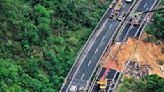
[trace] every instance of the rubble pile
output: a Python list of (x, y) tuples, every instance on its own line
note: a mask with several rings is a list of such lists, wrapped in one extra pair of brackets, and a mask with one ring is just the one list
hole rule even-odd
[(139, 79), (149, 74), (149, 70), (151, 70), (151, 69), (150, 65), (146, 65), (148, 64), (144, 65), (138, 64), (138, 63), (134, 61), (130, 61), (127, 66), (126, 71), (125, 69), (125, 74), (129, 75), (137, 79)]

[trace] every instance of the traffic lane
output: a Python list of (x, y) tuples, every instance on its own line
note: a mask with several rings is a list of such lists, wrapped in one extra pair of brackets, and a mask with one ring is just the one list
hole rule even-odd
[(121, 34), (117, 40), (118, 42), (122, 42), (123, 41), (125, 36), (128, 31), (129, 27), (130, 29), (131, 24), (126, 24), (126, 25), (122, 32), (121, 33)]
[[(125, 5), (128, 7), (124, 7), (121, 12), (126, 11), (127, 11), (130, 6), (130, 4)], [(116, 27), (111, 27), (114, 29), (113, 31), (113, 33), (115, 29), (116, 29), (118, 25), (118, 23), (114, 23), (112, 24)], [(93, 64), (94, 64), (98, 64), (93, 62), (92, 66), (93, 66), (93, 70), (94, 69), (94, 65)], [(88, 62), (91, 62), (92, 63), (92, 61), (92, 60)], [(87, 71), (85, 69), (87, 68), (85, 68), (84, 71)], [(86, 75), (88, 76), (86, 73), (84, 76)], [(89, 67), (92, 68), (91, 66)], [(112, 33), (111, 32), (111, 34), (112, 34)], [(100, 56), (101, 56), (101, 55), (100, 54)], [(84, 77), (84, 78), (85, 78), (86, 77)]]
[[(139, 5), (139, 6), (136, 10), (135, 12), (143, 12), (149, 10), (150, 10), (150, 9), (154, 3), (156, 1), (154, 0), (143, 0), (142, 2), (141, 0), (141, 5)], [(147, 15), (146, 14), (142, 14), (144, 15), (141, 15), (140, 19), (143, 20), (141, 19), (145, 19), (143, 18)], [(158, 5), (156, 4), (161, 0), (158, 0), (158, 2), (157, 1), (155, 6)]]
[[(79, 67), (83, 69), (79, 69), (77, 73), (79, 73), (83, 75), (75, 74), (79, 76), (79, 78), (75, 76), (74, 80), (75, 79), (83, 79), (83, 78), (86, 74), (87, 76), (86, 71), (88, 74), (87, 69), (85, 66), (87, 64), (81, 63), (83, 64)], [(108, 21), (110, 22), (105, 25), (109, 26), (111, 21)], [(104, 32), (101, 32), (99, 36), (101, 36), (102, 35), (103, 37), (102, 33)], [(94, 45), (93, 46), (98, 46), (96, 45), (92, 44)], [(100, 38), (101, 38), (102, 37), (97, 37)], [(91, 49), (92, 53), (94, 50), (92, 51)], [(102, 29), (105, 30), (107, 29)], [(93, 48), (95, 47), (91, 47)], [(108, 24), (109, 25), (107, 25), (107, 24)], [(105, 26), (105, 28), (106, 28), (106, 27)], [(97, 38), (97, 40), (98, 40), (98, 39)], [(101, 40), (102, 39), (100, 39), (100, 40)], [(96, 42), (97, 42), (97, 41), (96, 40)], [(90, 54), (89, 53), (89, 55), (90, 55)], [(84, 59), (84, 61), (85, 61), (85, 60)], [(96, 64), (97, 64), (97, 63), (96, 62)], [(89, 74), (90, 74), (90, 73), (89, 72)], [(72, 85), (72, 84), (71, 83), (71, 85)]]
[[(156, 4), (155, 5), (153, 7), (154, 10), (155, 8), (159, 2), (161, 0), (157, 0), (157, 2), (155, 3), (155, 0), (153, 0), (154, 1), (147, 3), (150, 5), (147, 5), (144, 9), (146, 8), (148, 10), (144, 10), (142, 11), (147, 11), (151, 9), (152, 10), (151, 8), (154, 3)], [(144, 18), (146, 14), (143, 14), (144, 16), (141, 16), (141, 19), (145, 19)], [(141, 10), (139, 10), (139, 9), (135, 11), (137, 12)], [(143, 8), (143, 7), (142, 6), (142, 8)], [(151, 0), (150, 0), (150, 1), (151, 1)]]
[(104, 17), (100, 23), (97, 27), (96, 30), (99, 30), (103, 24), (106, 20), (107, 18), (108, 20), (108, 15), (110, 14), (113, 9), (114, 8), (110, 9), (108, 8), (107, 12)]
[[(132, 37), (136, 32), (135, 30), (138, 29), (139, 26), (131, 29), (130, 29), (130, 31), (129, 30), (131, 24), (130, 23), (126, 25), (122, 32), (117, 41), (121, 42), (124, 41), (124, 39), (126, 35), (125, 34), (129, 31), (130, 33), (128, 33), (127, 37), (129, 37), (129, 36)], [(152, 2), (153, 0), (142, 0), (140, 4), (138, 7), (135, 12), (138, 12), (141, 11), (141, 10), (144, 11), (144, 10), (141, 9), (145, 9), (144, 6), (146, 3), (153, 4), (154, 2)], [(144, 19), (145, 16), (146, 14), (143, 14), (140, 18), (141, 20)], [(148, 8), (151, 8), (147, 6)], [(147, 1), (147, 2), (146, 2)], [(151, 2), (151, 3), (150, 2)]]
[(110, 69), (109, 73), (108, 71), (107, 79), (112, 80), (113, 79), (115, 74), (116, 74), (116, 70)]
[(92, 90), (90, 91), (93, 92), (99, 92), (100, 89), (99, 88), (98, 84), (96, 82)]
[[(134, 27), (130, 29), (130, 26), (132, 26), (130, 23), (128, 23), (123, 30), (120, 36), (119, 37), (118, 41), (121, 42), (126, 41), (128, 37), (134, 37), (135, 33), (136, 34), (139, 27), (139, 25), (137, 25), (133, 26)], [(141, 19), (144, 19), (145, 15), (142, 15), (143, 16), (139, 18)], [(127, 34), (127, 35), (126, 36), (126, 34)]]
[[(126, 0), (124, 0), (124, 4), (120, 11), (119, 12), (119, 16), (121, 16), (123, 12), (129, 11), (128, 10), (132, 4), (133, 3), (126, 3)], [(124, 5), (125, 5), (125, 6), (124, 7)], [(109, 14), (110, 14), (110, 13), (109, 12)]]
[[(130, 7), (132, 4), (133, 3), (126, 3), (126, 0), (123, 0), (123, 5), (119, 12), (119, 16), (121, 16), (123, 12), (127, 12)], [(107, 13), (109, 18), (110, 15), (111, 14), (115, 11), (113, 9), (111, 13), (111, 11)]]
[[(119, 79), (118, 78), (119, 74), (115, 75), (117, 76), (115, 80)], [(135, 27), (134, 29), (136, 29)], [(134, 31), (133, 30), (133, 32), (134, 32)]]
[[(114, 10), (115, 6), (112, 6), (112, 8), (108, 8), (107, 12), (102, 20), (100, 24), (97, 28), (97, 30), (101, 28), (99, 27), (101, 27), (103, 22), (108, 18), (109, 18), (109, 16), (112, 12)], [(126, 3), (126, 0), (122, 0), (123, 2), (123, 7), (120, 9), (119, 14), (119, 15), (123, 13), (121, 12), (126, 12), (130, 7), (132, 4), (133, 3)]]
[[(90, 78), (92, 73), (95, 68), (95, 65), (96, 67), (98, 60), (99, 62), (99, 59), (101, 56), (106, 46), (107, 46), (110, 39), (115, 31), (114, 29), (117, 27), (116, 24), (117, 24), (120, 22), (116, 22), (112, 23), (115, 24), (115, 25), (111, 26), (110, 29), (109, 28), (105, 34), (104, 39), (102, 39), (102, 40), (99, 44), (98, 42), (99, 45), (97, 49), (99, 50), (92, 56), (91, 62), (92, 61), (90, 65), (89, 64), (88, 68), (85, 69), (88, 69), (87, 72), (84, 77), (84, 80), (86, 80)], [(87, 63), (86, 65), (88, 65)]]
[(138, 24), (137, 26), (134, 26), (129, 32), (127, 36), (128, 37), (134, 37), (134, 35), (135, 35), (137, 30), (136, 29), (138, 28)]
[(153, 4), (155, 0), (142, 0), (136, 11), (137, 12), (142, 12), (147, 10), (147, 8), (150, 8)]
[[(94, 32), (92, 36), (90, 41), (88, 45), (87, 43), (87, 46), (84, 48), (86, 48), (84, 52), (86, 53), (87, 52), (89, 47), (91, 43), (90, 42), (92, 42), (95, 38), (96, 37), (95, 34), (99, 32), (100, 28), (101, 29), (105, 22), (108, 18), (108, 14), (105, 14), (102, 19), (102, 21), (101, 19), (99, 25), (96, 26), (98, 27), (96, 27)], [(107, 11), (111, 11), (108, 7)]]
[[(70, 86), (68, 85), (72, 85), (71, 82), (72, 81), (74, 81), (74, 79), (80, 79), (81, 77), (82, 75), (80, 75), (80, 77), (75, 77), (79, 75), (74, 73), (74, 76), (76, 76), (71, 79), (73, 80), (68, 81), (65, 87), (67, 87), (64, 89), (66, 89)], [(84, 66), (85, 68), (85, 64), (83, 64), (87, 61), (84, 60), (81, 65), (81, 66), (78, 67), (82, 68), (84, 69), (79, 69), (75, 71), (78, 73), (82, 73), (83, 75), (83, 72), (85, 72), (84, 68), (85, 70)], [(103, 33), (104, 30), (105, 29), (101, 30), (98, 31), (101, 31), (98, 37), (96, 37), (100, 39), (96, 39), (97, 40), (93, 43), (98, 42), (102, 39), (99, 38), (102, 38), (100, 36), (104, 35), (104, 31)], [(93, 44), (91, 47), (91, 48), (87, 54), (88, 55), (89, 54), (90, 56), (92, 52), (93, 52), (96, 45)], [(97, 35), (96, 33), (94, 36)], [(87, 55), (85, 58), (88, 57)], [(106, 24), (105, 23), (105, 25), (106, 25)]]
[[(108, 73), (107, 77), (108, 81), (109, 84), (111, 82), (109, 81), (113, 79), (115, 74), (116, 74), (116, 70), (112, 70), (112, 68)], [(91, 92), (99, 92), (100, 91), (99, 86), (95, 81), (95, 83), (93, 89), (92, 88)], [(98, 76), (97, 82), (101, 77), (102, 75), (103, 77), (103, 73), (104, 73), (106, 68), (103, 67), (99, 75)], [(107, 90), (111, 87), (107, 86), (106, 90)]]
[[(114, 25), (113, 29), (115, 27), (116, 28), (118, 26), (118, 22), (115, 22), (115, 21), (111, 20), (112, 22), (114, 22), (114, 23), (110, 23)], [(87, 56), (89, 57), (92, 57), (92, 54), (91, 53), (93, 53), (95, 51), (95, 49), (92, 49), (90, 52)], [(76, 76), (80, 76), (78, 78), (81, 78), (81, 77), (84, 73), (81, 73)], [(84, 67), (81, 68), (83, 69), (83, 72), (85, 72), (86, 71), (86, 68), (84, 69)], [(89, 61), (90, 58), (87, 58), (88, 60), (84, 60), (84, 61)], [(100, 37), (97, 38), (100, 40), (101, 37), (101, 34)], [(96, 48), (97, 44), (92, 45), (95, 46)], [(105, 26), (106, 29), (108, 26)], [(109, 24), (108, 22), (107, 24)], [(94, 48), (94, 47), (91, 47)], [(80, 75), (80, 74), (82, 74)], [(99, 42), (99, 41), (98, 41)], [(82, 64), (83, 65), (83, 64)], [(85, 64), (84, 65), (85, 65)], [(79, 70), (80, 70), (80, 69)], [(81, 72), (82, 72), (82, 71)], [(76, 78), (77, 78), (77, 77)]]
[(120, 12), (123, 12), (123, 10), (126, 11), (127, 11), (130, 6), (130, 5), (131, 4), (126, 4), (129, 5), (129, 6), (125, 7), (122, 8), (124, 9)]
[[(112, 8), (111, 11), (108, 11), (107, 14), (109, 14), (113, 12), (116, 5), (116, 3), (112, 3), (114, 4), (110, 3), (112, 4)], [(124, 6), (125, 3), (125, 0), (122, 0)]]
[[(102, 32), (100, 29), (101, 32), (98, 36), (91, 48), (87, 55), (87, 57), (92, 57), (92, 53), (94, 52), (97, 47), (97, 46), (101, 40), (102, 36), (106, 34), (105, 33), (109, 26), (112, 22), (113, 21), (109, 20), (108, 21), (105, 25), (105, 26), (102, 30)], [(85, 72), (87, 72), (87, 70), (85, 66), (86, 65), (88, 64), (85, 64), (89, 61), (85, 60), (84, 61), (81, 65), (79, 70), (78, 68), (78, 72), (76, 72), (80, 74), (75, 74), (78, 76), (75, 76), (75, 78), (71, 80), (72, 82), (74, 79), (81, 79), (83, 75), (84, 78)], [(67, 80), (67, 84), (66, 82), (65, 86), (63, 90), (66, 90), (68, 87), (70, 83), (70, 81), (70, 80)]]
[(107, 89), (107, 92), (112, 92), (115, 86), (116, 82), (117, 81), (120, 74), (120, 72), (117, 72), (113, 75), (116, 77), (113, 77), (111, 83), (109, 87), (109, 89)]
[(102, 77), (105, 71), (107, 69), (103, 67), (98, 75), (99, 76), (95, 79), (98, 80), (101, 78), (101, 75)]
[[(72, 68), (73, 71), (71, 71), (70, 75), (67, 80), (66, 85), (65, 83), (64, 89), (68, 89), (67, 88), (70, 83), (71, 78), (72, 78), (74, 73), (77, 68), (78, 67), (73, 67), (73, 70)], [(108, 16), (114, 8), (113, 6), (111, 9), (108, 9), (107, 14), (106, 13), (104, 17), (100, 23), (100, 25), (97, 25), (99, 26), (95, 29), (99, 29), (102, 25), (104, 21), (108, 18)], [(130, 5), (128, 4), (126, 5), (125, 5), (125, 9), (126, 11), (129, 6), (130, 8)], [(120, 10), (124, 10), (124, 8), (122, 9)]]
[[(140, 34), (145, 23), (144, 22), (142, 26), (140, 23), (140, 25), (134, 26), (134, 28), (130, 30), (129, 34), (128, 32), (128, 37), (134, 37), (138, 38)], [(141, 21), (139, 22), (142, 23), (143, 22), (145, 17), (146, 17), (146, 14), (143, 14), (140, 18)], [(155, 8), (155, 7), (159, 2), (159, 0), (158, 0), (153, 8)], [(154, 2), (152, 2), (148, 4), (152, 4), (153, 6)], [(139, 29), (138, 30), (139, 26), (141, 25), (141, 28)], [(148, 7), (149, 11), (151, 7)]]
[[(65, 92), (69, 85), (73, 76), (73, 75), (77, 69), (77, 66), (73, 67), (73, 68), (69, 76), (68, 77), (67, 81), (64, 86), (62, 90), (62, 92)], [(108, 15), (106, 13), (105, 15), (100, 23), (101, 24), (97, 26), (96, 30), (100, 29), (100, 28), (105, 21), (108, 17)], [(111, 12), (113, 8), (112, 9), (108, 9), (109, 14)], [(74, 64), (77, 65), (79, 64)], [(82, 52), (82, 54), (83, 54), (83, 53)], [(77, 63), (78, 63), (78, 62), (77, 61)]]
[(88, 72), (87, 69), (89, 67), (86, 67), (90, 61), (92, 57), (93, 56), (95, 51), (103, 38), (103, 37), (108, 29), (108, 28), (111, 24), (111, 22), (109, 19), (106, 24), (99, 35), (98, 36), (91, 47), (90, 51), (88, 52), (82, 64), (79, 69), (78, 73), (76, 74), (75, 78), (80, 79), (82, 75)]
[[(88, 72), (91, 72), (88, 74), (92, 74), (93, 71), (98, 61), (102, 54), (102, 53), (107, 45), (109, 41), (109, 40), (112, 36), (114, 32), (114, 30), (116, 27), (117, 26), (113, 26), (108, 30), (107, 31), (107, 32), (104, 37), (104, 38), (101, 42), (98, 48), (99, 52), (98, 50), (94, 56), (93, 55), (92, 61), (90, 66), (87, 67), (89, 68)], [(91, 77), (90, 76), (90, 75), (86, 75), (86, 79)], [(117, 23), (119, 22), (114, 22)], [(112, 31), (112, 29), (113, 29), (113, 30)]]
[(107, 19), (108, 19), (110, 14), (111, 14), (114, 9), (114, 5), (112, 8), (108, 8), (107, 11), (107, 12), (102, 20), (96, 29), (96, 30), (100, 29), (102, 25), (106, 20)]
[(143, 28), (146, 23), (145, 21), (144, 26), (143, 24), (139, 30), (135, 36), (134, 34), (134, 37), (139, 38), (139, 37), (141, 34), (141, 32)]
[(127, 12), (130, 7), (131, 7), (132, 3), (125, 3), (122, 7), (120, 11), (119, 17), (121, 15), (122, 15), (123, 12)]
[[(113, 33), (111, 33), (112, 31), (111, 30), (113, 30), (113, 32), (114, 32), (115, 29), (117, 28), (117, 25), (115, 24), (115, 26), (111, 28), (111, 30), (108, 30), (108, 33), (106, 33), (106, 37), (109, 37), (107, 41), (108, 44), (108, 41), (109, 41), (110, 37), (112, 36)], [(97, 58), (92, 58), (95, 59), (94, 61), (99, 60), (97, 58), (99, 58), (98, 56)], [(100, 53), (100, 55), (97, 55), (100, 56), (102, 54)], [(100, 47), (102, 49), (103, 52), (103, 48)], [(102, 71), (101, 71), (101, 74), (102, 74)], [(112, 73), (113, 71), (111, 71)], [(110, 77), (112, 79), (111, 76)], [(88, 77), (90, 77), (88, 76)], [(117, 22), (116, 22), (117, 23)], [(104, 39), (105, 40), (105, 39)], [(102, 44), (101, 44), (102, 45)], [(111, 73), (110, 73), (111, 74)]]
[[(97, 28), (98, 30), (101, 25), (102, 27), (102, 23), (108, 18), (108, 13), (112, 13), (111, 12), (113, 8), (112, 9), (108, 9), (107, 14), (106, 13), (103, 19), (100, 24), (100, 26), (99, 24)], [(65, 86), (67, 87), (67, 86), (70, 82), (68, 79), (67, 82)], [(127, 8), (131, 6), (129, 4), (126, 5), (128, 5), (130, 6), (126, 6), (125, 8), (125, 12)], [(73, 72), (70, 73), (73, 74)], [(72, 78), (71, 75), (70, 78)], [(73, 70), (75, 70), (74, 68)], [(123, 7), (123, 9), (124, 9), (124, 8)], [(121, 10), (122, 10), (122, 9), (121, 8)]]
[[(112, 80), (116, 72), (116, 70), (110, 69), (110, 70), (107, 75), (107, 79)], [(101, 78), (103, 75), (106, 69), (104, 66), (98, 75), (97, 80), (101, 79)]]
[[(139, 31), (140, 25), (137, 25), (133, 27), (133, 30), (132, 28), (128, 34), (126, 39), (129, 37), (136, 37), (134, 36), (138, 34), (136, 33), (141, 33), (139, 32), (140, 30)], [(144, 15), (144, 17), (145, 17), (145, 16)]]

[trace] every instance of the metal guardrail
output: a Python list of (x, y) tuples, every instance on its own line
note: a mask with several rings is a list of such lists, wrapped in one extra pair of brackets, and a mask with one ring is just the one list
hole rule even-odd
[[(123, 21), (120, 22), (116, 30), (109, 41), (107, 46), (105, 48), (96, 66), (97, 67), (100, 62), (100, 61), (102, 58), (104, 54), (107, 49), (112, 43), (116, 36), (119, 30), (119, 29), (124, 21), (126, 20), (126, 16), (125, 18), (124, 16)], [(132, 5), (133, 6), (134, 6), (136, 2), (137, 2), (137, 0), (136, 1), (135, 3), (134, 1)], [(130, 8), (132, 9), (129, 9), (129, 14), (130, 12), (130, 10), (133, 9), (133, 7)], [(92, 75), (93, 77), (93, 73), (94, 73), (93, 71)], [(128, 14), (127, 13), (127, 15), (128, 15)], [(95, 70), (94, 69), (94, 71), (95, 71)], [(89, 88), (89, 90), (90, 90), (90, 89)]]
[[(114, 34), (111, 39), (114, 40), (117, 34), (116, 34), (118, 31), (120, 31), (120, 27), (121, 27), (122, 23), (126, 21), (127, 18), (129, 16), (123, 18), (123, 21), (122, 20), (118, 27), (117, 27), (116, 32)], [(136, 2), (133, 2), (131, 9), (128, 10), (129, 13), (127, 15), (130, 13), (131, 9), (135, 8), (133, 6), (135, 6), (135, 5), (137, 1)], [(99, 59), (99, 63), (102, 58), (102, 57)], [(110, 44), (112, 43), (109, 40)], [(88, 90), (91, 91), (91, 88)], [(108, 48), (109, 44), (107, 45)], [(104, 53), (102, 54), (103, 57)], [(97, 73), (96, 75), (99, 74)], [(94, 83), (95, 81), (93, 80)], [(106, 49), (104, 51), (106, 51)], [(101, 69), (99, 70), (100, 71)], [(137, 7), (137, 6), (136, 6)], [(101, 68), (101, 67), (100, 67)], [(93, 85), (92, 85), (93, 86)]]
[[(109, 9), (108, 7), (105, 12), (101, 18), (96, 26), (89, 37), (85, 44), (80, 50), (78, 53), (74, 63), (72, 66), (72, 67), (69, 72), (66, 78), (65, 77), (65, 82), (67, 80), (70, 74), (73, 69), (73, 66), (74, 68), (76, 64), (80, 58), (80, 56), (84, 51), (85, 53), (86, 46), (89, 44), (90, 40), (94, 39), (96, 38), (92, 38), (97, 31), (98, 30), (96, 30), (101, 22), (105, 16), (107, 12)], [(66, 83), (64, 82), (59, 92), (61, 92), (62, 89)]]
[[(113, 44), (112, 43), (112, 39), (114, 36), (114, 34), (110, 40), (109, 40), (108, 44), (105, 48), (102, 54), (99, 59), (97, 64), (92, 74), (91, 75), (92, 77), (94, 73), (96, 69), (96, 68), (100, 63), (100, 61), (102, 58), (109, 45)], [(91, 78), (91, 76), (89, 80), (90, 82)], [(88, 85), (89, 85), (89, 84), (88, 83)], [(87, 89), (88, 89), (88, 88), (87, 87)]]

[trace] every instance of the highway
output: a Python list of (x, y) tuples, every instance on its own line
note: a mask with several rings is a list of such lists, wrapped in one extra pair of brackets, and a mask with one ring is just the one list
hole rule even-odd
[[(134, 26), (132, 25), (128, 22), (123, 30), (121, 34), (117, 40), (117, 42), (119, 42), (126, 41), (128, 37), (133, 37), (138, 38), (143, 27), (144, 25), (138, 25)], [(135, 12), (141, 12), (146, 11), (152, 9), (150, 8), (154, 9), (159, 2), (160, 0), (155, 1), (157, 0), (142, 0), (140, 5), (138, 7)], [(145, 18), (147, 14), (144, 14), (140, 16), (140, 23), (144, 21), (146, 21)], [(141, 27), (139, 26), (143, 26)]]
[[(143, 28), (146, 23), (146, 18), (149, 17), (151, 17), (147, 15), (149, 14), (142, 14), (144, 15), (140, 16), (140, 24), (136, 26), (130, 24), (129, 21), (129, 19), (127, 19), (128, 21), (125, 22), (125, 26), (122, 31), (117, 40), (115, 41), (119, 42), (123, 42), (126, 41), (128, 37), (133, 37), (138, 38), (141, 34), (141, 32)], [(141, 2), (135, 11), (136, 12), (140, 12), (154, 9), (158, 4), (160, 0), (142, 0)], [(111, 75), (111, 77), (106, 77), (110, 80), (109, 81), (106, 91), (107, 89), (107, 92), (114, 92), (114, 87), (116, 86), (115, 83), (117, 81), (118, 77), (115, 76), (119, 76), (120, 73), (118, 71), (114, 70), (110, 71), (108, 74), (108, 76)], [(92, 85), (94, 85), (89, 92), (99, 92), (98, 86), (94, 81), (94, 84)], [(99, 75), (100, 76), (102, 76), (102, 74), (104, 71), (104, 69), (102, 68), (97, 77), (97, 79), (100, 79)]]
[[(78, 59), (77, 63), (75, 63), (75, 65), (70, 72), (61, 89), (60, 92), (71, 92), (70, 89), (72, 86), (76, 87), (76, 89), (86, 88), (86, 87), (90, 81), (93, 74), (95, 70), (101, 56), (109, 42), (110, 41), (112, 41), (111, 38), (116, 30), (120, 22), (121, 21), (115, 20), (113, 20), (108, 18), (110, 13), (112, 12), (113, 8), (112, 9), (108, 9), (107, 12), (103, 18), (100, 24), (100, 25), (97, 26), (96, 30), (97, 30), (95, 34), (93, 36), (89, 43), (86, 47), (88, 48), (84, 49), (83, 53), (81, 53), (82, 58)], [(125, 0), (123, 0), (123, 4), (124, 6), (119, 13), (120, 16), (121, 14), (122, 13), (128, 11), (131, 5), (131, 3), (127, 4), (127, 2), (125, 5)]]

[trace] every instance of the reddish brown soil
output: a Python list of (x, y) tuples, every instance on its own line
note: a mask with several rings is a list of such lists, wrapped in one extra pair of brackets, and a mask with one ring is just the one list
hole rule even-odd
[[(159, 60), (164, 60), (164, 54), (162, 54), (161, 49), (164, 45), (163, 44), (157, 45), (154, 43), (143, 42), (143, 38), (145, 38), (146, 34), (144, 34), (140, 40), (141, 41), (131, 38), (129, 38), (127, 42), (122, 44), (117, 56), (115, 60), (112, 68), (121, 71), (125, 69), (125, 63), (130, 59), (142, 65), (147, 64), (149, 64), (150, 65), (152, 69), (149, 73), (152, 74), (156, 74), (162, 77), (164, 77), (164, 71), (163, 73), (160, 69)], [(103, 58), (102, 59), (102, 64), (105, 68), (107, 65), (109, 60), (112, 59), (113, 56), (115, 56), (118, 49), (120, 45), (120, 44), (117, 43), (113, 45), (112, 44), (111, 51), (107, 50)], [(137, 43), (137, 47), (135, 51), (134, 50), (136, 46)]]

